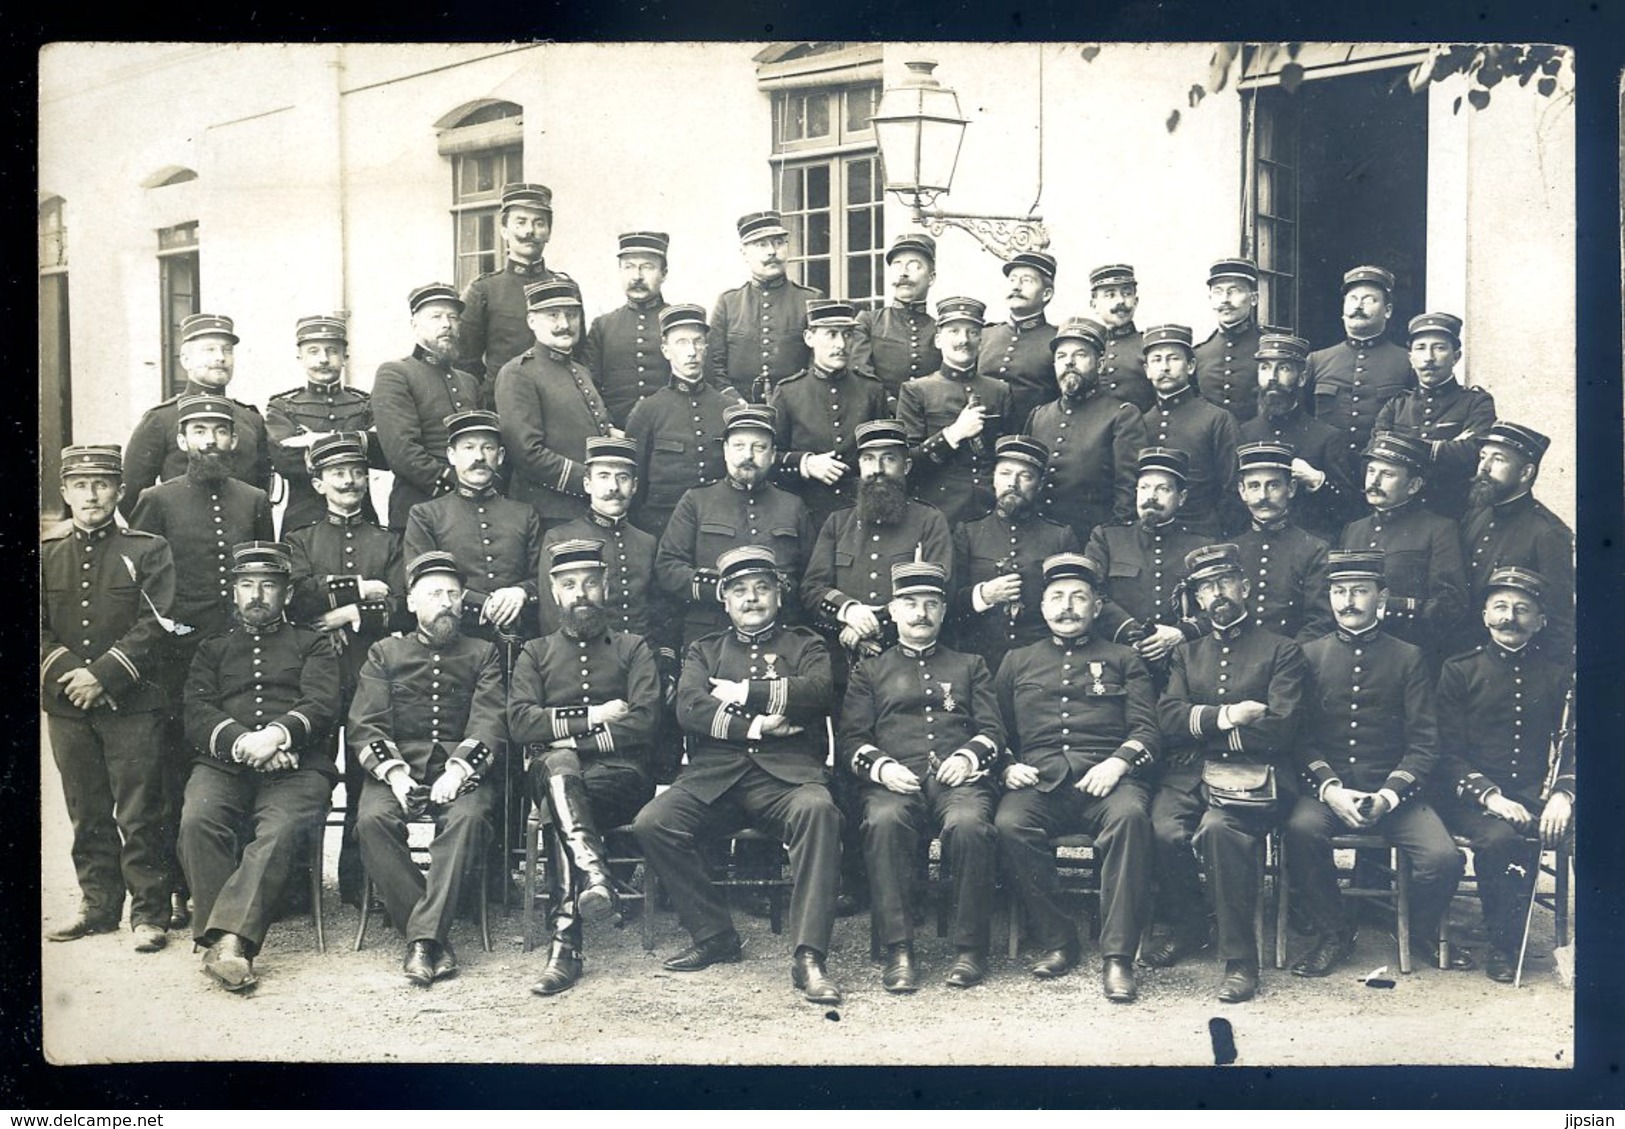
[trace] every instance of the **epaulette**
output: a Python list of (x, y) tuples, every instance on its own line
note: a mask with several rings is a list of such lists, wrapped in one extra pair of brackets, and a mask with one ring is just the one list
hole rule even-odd
[(506, 273), (506, 265), (504, 262), (503, 266), (495, 270), (484, 272), (478, 275), (474, 281), (476, 283), (485, 279), (499, 276)]
[(1488, 394), (1486, 390), (1480, 386), (1469, 386), (1467, 391), (1469, 391), (1481, 394)]
[(1138, 409), (1135, 405), (1128, 401), (1119, 401), (1119, 410), (1126, 409), (1133, 409), (1138, 413)]
[(803, 369), (780, 380), (776, 386), (777, 388), (800, 380), (807, 376), (811, 369)]
[[(143, 530), (136, 529), (128, 527), (121, 527), (118, 531), (120, 536), (145, 539), (161, 540), (160, 535)], [(71, 522), (66, 523), (71, 527)]]
[(255, 405), (251, 403), (238, 400), (228, 397), (233, 404), (244, 408), (252, 412), (257, 415), (261, 414), (259, 408)]
[(42, 542), (61, 540), (69, 536), (74, 528), (71, 520), (61, 520), (42, 532), (41, 537)]

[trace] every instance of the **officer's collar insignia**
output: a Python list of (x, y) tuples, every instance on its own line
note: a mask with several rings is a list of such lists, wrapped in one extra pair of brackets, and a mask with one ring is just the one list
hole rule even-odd
[(748, 644), (756, 644), (769, 638), (776, 632), (778, 625), (774, 622), (755, 632), (747, 632), (735, 626), (734, 635), (737, 641)]
[(923, 300), (910, 302), (898, 301), (894, 302), (894, 308), (913, 314), (922, 314), (926, 313), (927, 303)]
[(594, 524), (604, 528), (616, 529), (620, 527), (626, 520), (624, 516), (616, 517), (605, 515), (595, 510), (589, 510), (589, 518)]
[(456, 493), (463, 498), (480, 501), (488, 501), (497, 497), (497, 492), (494, 486), (488, 486), (477, 489), (459, 483), (456, 488)]

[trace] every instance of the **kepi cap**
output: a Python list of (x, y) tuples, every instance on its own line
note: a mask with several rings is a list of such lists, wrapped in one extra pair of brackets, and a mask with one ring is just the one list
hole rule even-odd
[(253, 540), (234, 545), (232, 549), (233, 565), (230, 573), (235, 576), (259, 574), (287, 576), (291, 573), (291, 551), (288, 545), (281, 542)]
[(660, 314), (660, 326), (662, 335), (682, 326), (694, 326), (706, 332), (709, 328), (705, 308), (696, 304), (678, 303), (666, 307)]
[(544, 185), (535, 183), (515, 183), (506, 186), (502, 192), (499, 211), (505, 211), (510, 207), (520, 206), (552, 215), (551, 201), (552, 195), (551, 189)]
[(183, 343), (200, 337), (213, 335), (228, 337), (234, 345), (241, 340), (234, 332), (234, 322), (229, 316), (201, 313), (187, 316), (182, 321), (180, 327), (181, 339)]
[(1172, 475), (1178, 479), (1182, 486), (1188, 481), (1190, 458), (1189, 453), (1176, 448), (1149, 447), (1139, 450), (1137, 460), (1137, 476), (1150, 472), (1160, 472)]
[(343, 431), (333, 433), (315, 441), (305, 451), (305, 462), (307, 471), (314, 475), (327, 467), (368, 463), (364, 436), (358, 431)]
[(335, 340), (343, 343), (347, 342), (347, 328), (345, 320), (336, 316), (322, 315), (301, 317), (297, 320), (295, 334), (297, 346), (312, 341), (328, 341)]
[(1481, 443), (1493, 443), (1508, 447), (1534, 462), (1539, 462), (1550, 445), (1550, 438), (1530, 428), (1505, 420), (1495, 420), (1482, 439)]
[(491, 432), (500, 436), (500, 421), (497, 413), (480, 409), (469, 409), (446, 416), (442, 419), (448, 435), (448, 446), (464, 434), (474, 432)]
[(1089, 583), (1092, 589), (1099, 591), (1102, 585), (1101, 568), (1095, 561), (1083, 554), (1068, 552), (1053, 555), (1045, 558), (1042, 564), (1044, 582), (1046, 586), (1061, 580), (1076, 579)]
[(1036, 437), (1023, 435), (1007, 435), (999, 438), (995, 445), (995, 460), (1013, 460), (1033, 467), (1041, 472), (1046, 471), (1050, 450), (1048, 445)]
[(431, 550), (415, 557), (407, 563), (406, 569), (408, 589), (415, 586), (417, 582), (425, 576), (435, 574), (447, 574), (455, 577), (461, 585), (465, 579), (463, 571), (450, 552), (439, 550)]
[(971, 321), (980, 326), (985, 323), (986, 304), (976, 299), (962, 296), (941, 299), (936, 305), (936, 320), (939, 326), (958, 321)]
[(589, 436), (586, 440), (584, 462), (589, 464), (596, 463), (619, 463), (636, 467), (638, 457), (638, 446), (635, 438), (621, 436)]
[(1325, 574), (1328, 581), (1355, 579), (1374, 579), (1381, 581), (1384, 577), (1384, 553), (1379, 550), (1333, 550), (1328, 552)]
[(1106, 346), (1106, 328), (1091, 318), (1081, 317), (1067, 318), (1050, 340), (1050, 348), (1053, 353), (1059, 343), (1066, 340), (1077, 340), (1092, 346), (1097, 354), (1103, 354)]
[(724, 587), (733, 581), (749, 575), (764, 574), (778, 575), (778, 566), (775, 555), (770, 547), (750, 545), (727, 550), (718, 556), (717, 567), (719, 577), (717, 586), (719, 599)]
[(784, 226), (781, 214), (777, 211), (771, 210), (746, 214), (737, 220), (736, 225), (740, 242), (747, 243), (766, 238), (783, 236), (788, 238), (789, 232)]
[(1226, 280), (1239, 280), (1249, 282), (1256, 290), (1259, 274), (1258, 266), (1253, 260), (1245, 258), (1224, 258), (1216, 261), (1210, 266), (1208, 276), (1208, 286)]
[(549, 547), (550, 560), (549, 575), (555, 575), (575, 568), (605, 568), (603, 553), (604, 542), (596, 539), (571, 539), (557, 542)]
[(1239, 548), (1235, 543), (1219, 543), (1203, 546), (1187, 553), (1185, 557), (1186, 579), (1191, 584), (1226, 574), (1242, 572)]
[(908, 443), (907, 434), (903, 424), (894, 419), (880, 419), (859, 424), (855, 431), (858, 450), (872, 449), (886, 446), (897, 445), (907, 447)]
[(1289, 443), (1270, 441), (1254, 441), (1237, 446), (1238, 475), (1253, 470), (1281, 470), (1290, 474), (1293, 460), (1296, 455), (1296, 448)]
[(1091, 289), (1112, 285), (1134, 284), (1137, 282), (1133, 265), (1117, 263), (1100, 266), (1091, 270), (1089, 277)]
[(1461, 342), (1463, 323), (1462, 319), (1452, 314), (1441, 312), (1431, 312), (1417, 315), (1408, 322), (1408, 337), (1413, 339), (1423, 333), (1431, 332), (1442, 333), (1448, 336), (1459, 346)]
[(1295, 361), (1301, 363), (1306, 362), (1310, 351), (1310, 343), (1305, 339), (1295, 335), (1283, 333), (1265, 333), (1260, 335), (1259, 342), (1255, 354), (1255, 359), (1262, 360), (1269, 359)]
[(749, 429), (765, 431), (773, 435), (777, 421), (777, 411), (775, 407), (765, 404), (736, 403), (723, 409), (724, 431), (725, 436), (737, 430)]
[(1342, 283), (1342, 288), (1345, 292), (1354, 285), (1363, 284), (1375, 285), (1391, 295), (1395, 286), (1395, 278), (1391, 272), (1379, 266), (1369, 265), (1362, 265), (1345, 272)]
[(1547, 581), (1542, 575), (1532, 570), (1511, 566), (1504, 566), (1493, 569), (1485, 585), (1485, 593), (1498, 589), (1512, 589), (1520, 591), (1532, 597), (1544, 607), (1546, 601)]
[(618, 238), (619, 244), (617, 255), (638, 254), (650, 254), (659, 255), (663, 260), (667, 257), (670, 240), (669, 233), (653, 231), (636, 231), (619, 234)]
[(935, 595), (941, 597), (946, 595), (947, 571), (941, 564), (928, 561), (904, 561), (890, 565), (893, 597), (912, 595)]
[(409, 310), (414, 314), (424, 306), (434, 302), (445, 302), (455, 305), (460, 312), (466, 307), (454, 287), (445, 283), (436, 282), (420, 286), (412, 290), (409, 295)]
[(1043, 251), (1020, 251), (1011, 257), (1002, 268), (1003, 274), (1008, 277), (1016, 267), (1027, 267), (1036, 271), (1051, 282), (1055, 279), (1058, 265), (1055, 257)]
[(926, 258), (934, 267), (936, 260), (936, 242), (930, 234), (909, 232), (899, 236), (895, 239), (885, 255), (885, 261), (888, 265), (896, 255), (907, 252), (916, 253)]
[(831, 328), (849, 328), (857, 325), (856, 308), (850, 302), (832, 299), (813, 299), (806, 302), (806, 328), (813, 329), (824, 327)]
[(233, 402), (228, 398), (210, 393), (200, 393), (180, 397), (177, 404), (177, 426), (182, 427), (190, 421), (209, 419), (225, 421), (235, 426), (236, 417)]
[(532, 311), (557, 308), (581, 308), (582, 302), (579, 286), (573, 279), (561, 274), (555, 274), (552, 278), (524, 287), (527, 310)]
[(117, 444), (94, 445), (82, 444), (63, 447), (60, 454), (60, 476), (65, 478), (71, 475), (89, 475), (123, 477), (122, 448)]
[(1363, 458), (1383, 461), (1409, 467), (1416, 471), (1426, 471), (1432, 463), (1431, 448), (1427, 442), (1410, 436), (1392, 432), (1380, 432), (1373, 435), (1362, 453)]
[(1194, 336), (1191, 327), (1171, 323), (1150, 327), (1144, 331), (1142, 352), (1149, 352), (1152, 348), (1168, 344), (1179, 345), (1194, 354)]

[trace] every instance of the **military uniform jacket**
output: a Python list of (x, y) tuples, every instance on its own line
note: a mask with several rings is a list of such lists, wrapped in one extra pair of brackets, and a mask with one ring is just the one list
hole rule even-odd
[(184, 477), (157, 485), (144, 492), (130, 523), (134, 528), (160, 536), (169, 543), (175, 569), (173, 619), (204, 634), (226, 628), (232, 623), (232, 547), (245, 541), (273, 539), (271, 505), (265, 491), (229, 478), (213, 489), (196, 484)]
[(1461, 525), (1470, 599), (1467, 621), (1475, 638), (1485, 631), (1476, 613), (1482, 610), (1486, 584), (1492, 572), (1499, 567), (1522, 567), (1538, 572), (1548, 583), (1544, 610), (1549, 623), (1532, 644), (1563, 664), (1571, 663), (1575, 637), (1575, 588), (1574, 537), (1565, 522), (1528, 493), (1500, 503), (1470, 510)]
[[(672, 647), (674, 634), (655, 582), (656, 537), (633, 525), (625, 518), (611, 519), (590, 510), (585, 516), (550, 528), (543, 535), (540, 562), (550, 562), (549, 546), (562, 541), (578, 539), (598, 540), (604, 542), (605, 578), (605, 607), (612, 630), (649, 638), (652, 647)], [(547, 577), (538, 574), (539, 618), (545, 635), (560, 630), (560, 614)]]
[(902, 643), (863, 663), (852, 675), (845, 692), (837, 741), (839, 763), (857, 775), (879, 783), (880, 769), (886, 761), (896, 761), (923, 780), (934, 773), (938, 765), (958, 752), (969, 758), (973, 772), (993, 772), (1005, 747), (1005, 732), (989, 668), (980, 656), (962, 653), (934, 644), (921, 650)]
[(1148, 446), (1144, 418), (1137, 407), (1098, 390), (1089, 394), (1075, 409), (1058, 398), (1032, 411), (1022, 431), (1048, 444), (1051, 454), (1043, 480), (1042, 505), (1046, 517), (1070, 525), (1080, 538), (1088, 536), (1096, 526), (1134, 519), (1138, 450)]
[(1436, 654), (1465, 611), (1466, 581), (1461, 555), (1460, 531), (1456, 522), (1428, 511), (1414, 500), (1385, 511), (1378, 510), (1346, 526), (1340, 548), (1347, 550), (1382, 549), (1388, 597), (1384, 630)]
[[(1185, 554), (1208, 543), (1208, 539), (1188, 531), (1172, 520), (1149, 531), (1136, 524), (1097, 527), (1090, 536), (1084, 553), (1099, 564), (1105, 577), (1106, 597), (1095, 626), (1097, 632), (1116, 641), (1128, 627), (1153, 624), (1185, 627), (1175, 599), (1185, 573)], [(1195, 636), (1194, 624), (1186, 633)]]
[[(1513, 652), (1492, 641), (1448, 660), (1441, 669), (1436, 696), (1442, 762), (1437, 773), (1439, 789), (1478, 804), (1498, 790), (1538, 815), (1543, 800), (1541, 790), (1548, 770), (1550, 746), (1560, 728), (1565, 698), (1574, 681), (1567, 668), (1527, 647)], [(1574, 795), (1575, 783), (1571, 746), (1553, 788)]]
[(542, 518), (551, 522), (580, 516), (587, 508), (584, 483), (586, 438), (610, 434), (612, 421), (587, 368), (562, 353), (538, 344), (506, 363), (496, 378), (495, 398), (504, 448), (513, 474), (507, 494), (515, 500), (532, 504)]
[(724, 409), (740, 400), (730, 385), (721, 390), (702, 380), (690, 389), (671, 376), (666, 386), (635, 404), (627, 420), (626, 433), (638, 443), (640, 494), (639, 508), (647, 507), (658, 514), (668, 515), (688, 489), (717, 482), (726, 475), (722, 449)]
[(630, 302), (593, 320), (585, 338), (584, 359), (614, 425), (623, 428), (632, 407), (638, 400), (664, 386), (669, 372), (668, 364), (661, 351), (662, 337), (659, 314), (669, 304), (658, 295), (643, 303)]
[(338, 656), (346, 691), (352, 689), (370, 645), (394, 630), (409, 627), (404, 605), (403, 559), (400, 534), (383, 529), (359, 515), (345, 517), (329, 512), (318, 522), (286, 536), (291, 554), (291, 590), (287, 614), (298, 623), (312, 624), (331, 609), (352, 602), (347, 594), (334, 593), (334, 585), (344, 588), (363, 579), (384, 581), (390, 589), (388, 599), (360, 601), (360, 629), (348, 634), (343, 651)]
[[(577, 639), (561, 631), (526, 642), (515, 665), (508, 701), (509, 739), (526, 747), (527, 758), (564, 739), (583, 761), (628, 768), (648, 777), (647, 749), (658, 723), (662, 700), (659, 676), (652, 651), (641, 637), (613, 631), (597, 638)], [(629, 712), (619, 720), (596, 724), (588, 722), (588, 708), (616, 699), (626, 701)]]
[[(265, 423), (270, 461), (286, 485), (286, 502), (281, 527), (283, 540), (293, 531), (321, 521), (326, 511), (326, 500), (314, 490), (305, 460), (306, 448), (282, 446), (285, 441), (298, 435), (342, 431), (364, 432), (369, 467), (387, 471), (389, 465), (376, 436), (370, 395), (362, 390), (350, 388), (336, 380), (328, 385), (310, 381), (305, 386), (274, 395), (268, 402)], [(363, 495), (362, 512), (369, 521), (377, 521), (369, 492)]]
[(1301, 647), (1311, 673), (1305, 696), (1299, 750), (1312, 793), (1318, 797), (1326, 784), (1335, 782), (1365, 793), (1389, 788), (1403, 800), (1429, 777), (1438, 760), (1438, 734), (1432, 680), (1420, 649), (1375, 627), (1357, 635), (1339, 629)]
[(910, 303), (894, 303), (879, 310), (861, 310), (858, 314), (849, 355), (851, 368), (871, 370), (884, 386), (889, 412), (895, 404), (901, 386), (905, 381), (930, 374), (940, 368), (943, 359), (935, 343), (936, 322), (927, 312), (924, 300)]
[(1261, 332), (1255, 318), (1250, 317), (1242, 323), (1230, 328), (1218, 327), (1206, 340), (1195, 346), (1196, 382), (1200, 395), (1209, 402), (1230, 412), (1240, 424), (1257, 416), (1258, 364), (1256, 358)]
[[(1469, 485), (1477, 469), (1480, 442), (1497, 417), (1493, 397), (1479, 387), (1465, 387), (1453, 378), (1438, 388), (1414, 388), (1388, 401), (1378, 414), (1374, 431), (1393, 431), (1428, 442), (1432, 448), (1434, 464), (1429, 470), (1422, 498), (1434, 512), (1458, 521), (1466, 511)], [(1461, 438), (1469, 432), (1473, 437)]]
[(492, 487), (477, 491), (459, 485), (453, 493), (413, 507), (405, 534), (403, 551), (406, 561), (432, 550), (449, 551), (465, 572), (467, 590), (488, 595), (502, 588), (519, 587), (526, 593), (528, 611), (535, 611), (541, 543), (540, 522), (532, 506), (498, 495)]
[(1253, 522), (1248, 530), (1233, 537), (1251, 590), (1246, 604), (1253, 619), (1264, 629), (1301, 643), (1318, 638), (1334, 628), (1325, 575), (1328, 543), (1298, 527), (1286, 518), (1265, 527)]
[(1156, 401), (1155, 389), (1145, 374), (1143, 350), (1143, 334), (1131, 322), (1119, 327), (1108, 327), (1105, 351), (1100, 362), (1101, 390), (1116, 399), (1132, 404), (1143, 413), (1148, 412)]
[(931, 506), (911, 501), (900, 523), (889, 526), (866, 525), (860, 518), (857, 507), (838, 511), (827, 519), (816, 540), (801, 583), (802, 606), (825, 626), (836, 626), (838, 613), (851, 601), (882, 607), (892, 599), (890, 565), (919, 558), (948, 568), (950, 591), (953, 580), (953, 547), (949, 528), (941, 513)]
[(70, 671), (87, 667), (104, 689), (104, 697), (123, 712), (161, 710), (167, 705), (161, 687), (150, 679), (166, 629), (158, 619), (171, 613), (175, 589), (175, 571), (170, 547), (163, 537), (120, 527), (111, 521), (94, 530), (83, 530), (70, 521), (55, 526), (43, 535), (40, 553), (41, 583), (41, 704), (47, 715), (82, 718), (85, 712), (68, 701), (58, 680)]
[[(778, 454), (780, 484), (803, 498), (817, 525), (834, 509), (855, 503), (858, 477), (855, 429), (861, 424), (890, 416), (886, 390), (877, 376), (851, 368), (829, 374), (812, 365), (778, 383), (768, 400), (776, 408), (775, 443)], [(850, 469), (832, 488), (803, 477), (799, 471), (806, 455), (834, 452)]]
[(529, 266), (508, 258), (502, 269), (480, 275), (471, 282), (462, 294), (465, 307), (462, 317), (460, 347), (460, 367), (487, 380), (510, 360), (536, 344), (535, 336), (528, 326), (525, 287), (549, 280), (560, 273), (548, 268), (542, 258)]
[[(1072, 528), (1037, 517), (1014, 524), (994, 511), (977, 520), (953, 526), (955, 590), (951, 604), (953, 618), (958, 625), (957, 640), (963, 649), (975, 652), (995, 667), (1006, 651), (1046, 638), (1050, 631), (1041, 613), (1044, 559), (1057, 553), (1078, 551), (1078, 539)], [(979, 612), (974, 603), (975, 585), (1013, 571), (1021, 574), (1022, 592), (1018, 616), (1012, 620), (1004, 603)]]
[[(156, 483), (184, 476), (188, 462), (187, 454), (177, 446), (179, 401), (184, 396), (207, 393), (220, 396), (225, 393), (188, 380), (181, 393), (167, 399), (147, 411), (138, 422), (124, 450), (123, 477), (127, 492), (119, 510), (130, 520), (143, 491)], [(232, 478), (264, 490), (269, 490), (272, 468), (265, 420), (254, 405), (232, 399), (237, 447), (224, 454)]]
[(1160, 753), (1155, 693), (1149, 671), (1134, 649), (1091, 636), (1070, 640), (1048, 638), (1005, 655), (993, 682), (1014, 759), (1039, 770), (1038, 790), (1048, 792), (1080, 779), (1090, 768), (1113, 756), (1128, 762), (1132, 774), (1144, 774)]
[(988, 325), (982, 337), (978, 365), (978, 372), (1004, 381), (1011, 389), (1012, 401), (1009, 419), (1013, 422), (1025, 420), (1035, 408), (1054, 400), (1059, 396), (1050, 342), (1056, 328), (1041, 313), (1031, 317)]
[(446, 459), (448, 436), (442, 420), (455, 412), (491, 407), (488, 384), (480, 378), (450, 366), (418, 346), (409, 357), (381, 364), (375, 378), (372, 401), (378, 436), (395, 478), (389, 501), (388, 526), (393, 529), (404, 529), (412, 506), (445, 493), (455, 487), (455, 476)]
[[(1010, 387), (1002, 382), (974, 371), (963, 372), (945, 367), (934, 374), (905, 383), (899, 395), (897, 417), (905, 429), (914, 466), (911, 477), (911, 491), (916, 499), (936, 507), (950, 522), (985, 511), (993, 501), (989, 487), (997, 439), (1015, 429)], [(942, 434), (944, 428), (955, 421), (965, 408), (973, 391), (988, 410), (981, 435), (952, 448)]]
[(1190, 385), (1170, 396), (1160, 396), (1145, 418), (1148, 445), (1180, 449), (1190, 455), (1186, 500), (1181, 517), (1191, 528), (1215, 535), (1222, 529), (1221, 512), (1233, 512), (1236, 504), (1232, 487), (1237, 465), (1238, 424), (1229, 412), (1201, 398)]
[(822, 292), (785, 278), (765, 285), (752, 279), (740, 287), (723, 292), (714, 305), (708, 334), (705, 370), (713, 384), (731, 386), (743, 397), (760, 404), (779, 381), (809, 365), (811, 354), (804, 340), (807, 301), (825, 297)]
[(369, 650), (349, 712), (346, 733), (349, 749), (364, 769), (382, 782), (395, 764), (405, 764), (414, 782), (430, 785), (441, 776), (452, 759), (460, 760), (473, 774), (470, 781), (477, 782), (507, 744), (503, 663), (496, 644), (462, 634), (442, 646), (434, 645), (415, 631), (378, 641)]
[[(747, 491), (728, 480), (689, 490), (679, 501), (660, 540), (655, 562), (656, 578), (661, 589), (684, 613), (684, 637), (690, 641), (722, 629), (729, 621), (716, 595), (717, 559), (723, 552), (744, 545), (768, 546), (793, 587), (800, 582), (816, 535), (803, 502), (794, 495), (766, 484)], [(781, 621), (799, 618), (793, 594), (787, 594)]]
[(241, 736), (270, 725), (279, 726), (287, 735), (286, 747), (298, 755), (298, 769), (313, 769), (336, 781), (338, 775), (329, 738), (340, 712), (339, 671), (329, 642), (316, 631), (279, 621), (258, 629), (242, 625), (203, 641), (193, 659), (184, 690), (184, 721), (186, 738), (200, 758), (242, 774), (256, 771), (232, 760), (232, 746)]
[(1406, 350), (1383, 338), (1369, 339), (1350, 339), (1310, 354), (1306, 364), (1304, 384), (1316, 417), (1336, 430), (1342, 438), (1346, 457), (1355, 464), (1373, 431), (1380, 409), (1391, 399), (1416, 385)]
[[(824, 782), (827, 753), (826, 720), (833, 704), (829, 653), (822, 640), (806, 629), (774, 626), (747, 635), (732, 628), (691, 643), (687, 649), (677, 696), (677, 721), (687, 737), (688, 761), (674, 784), (706, 802), (714, 802), (754, 765), (787, 785)], [(804, 729), (799, 735), (751, 737), (750, 729), (758, 717), (780, 715)], [(724, 704), (710, 694), (712, 678), (750, 681), (744, 705)]]
[(1338, 541), (1344, 524), (1363, 513), (1363, 482), (1357, 477), (1359, 462), (1347, 449), (1341, 433), (1307, 413), (1300, 404), (1285, 419), (1274, 420), (1261, 412), (1239, 427), (1239, 444), (1263, 441), (1291, 444), (1297, 456), (1327, 476), (1318, 490), (1311, 491), (1301, 482), (1292, 503), (1293, 519), (1305, 529), (1332, 543)]

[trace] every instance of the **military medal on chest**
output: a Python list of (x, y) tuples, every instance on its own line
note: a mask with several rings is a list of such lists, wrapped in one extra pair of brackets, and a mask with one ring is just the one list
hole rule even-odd
[(768, 653), (763, 656), (763, 661), (765, 665), (765, 673), (767, 678), (776, 678), (780, 676), (776, 670), (775, 666), (779, 658), (775, 653)]
[(1104, 668), (1104, 663), (1100, 661), (1092, 661), (1087, 665), (1093, 681), (1089, 692), (1099, 696), (1107, 691), (1102, 679)]
[(957, 708), (951, 683), (943, 682), (943, 706), (945, 710), (953, 711)]

